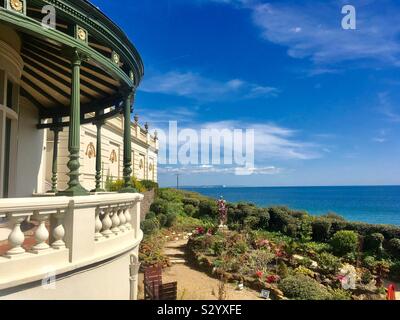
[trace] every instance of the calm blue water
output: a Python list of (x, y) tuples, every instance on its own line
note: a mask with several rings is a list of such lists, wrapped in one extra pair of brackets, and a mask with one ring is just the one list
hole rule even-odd
[(282, 187), (270, 188), (189, 188), (186, 189), (196, 192), (215, 198), (222, 196), (228, 201), (233, 202), (237, 202), (241, 201), (250, 202), (260, 206), (268, 206), (283, 205), (294, 209), (305, 210), (314, 215), (320, 215), (329, 212), (334, 212), (339, 214), (352, 221), (359, 221), (377, 224), (389, 224), (400, 225), (400, 186), (374, 186), (372, 187), (296, 187), (286, 188)]

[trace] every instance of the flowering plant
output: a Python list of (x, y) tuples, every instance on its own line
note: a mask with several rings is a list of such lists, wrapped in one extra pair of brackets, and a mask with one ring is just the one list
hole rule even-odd
[(270, 284), (276, 283), (280, 281), (280, 277), (277, 275), (271, 275), (267, 277), (266, 281), (269, 285)]
[(201, 235), (205, 234), (205, 228), (201, 227), (197, 227), (195, 230), (194, 234)]
[(356, 288), (356, 283), (357, 273), (355, 267), (351, 265), (347, 264), (345, 264), (340, 271), (339, 275), (337, 277), (341, 284), (343, 289), (346, 290), (355, 290)]
[(257, 271), (256, 274), (256, 275), (260, 280), (263, 276), (263, 272), (261, 271)]

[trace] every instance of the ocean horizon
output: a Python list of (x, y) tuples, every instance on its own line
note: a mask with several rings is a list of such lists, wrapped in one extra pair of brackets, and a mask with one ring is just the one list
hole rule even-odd
[(317, 216), (332, 212), (336, 213), (351, 221), (355, 221), (376, 224), (387, 224), (400, 226), (400, 186), (396, 185), (388, 186), (319, 186), (315, 187), (311, 186), (297, 187), (244, 187), (206, 186), (196, 187), (182, 186), (181, 189), (200, 193), (200, 194), (214, 198), (218, 198), (222, 196), (229, 202), (250, 202), (262, 207), (281, 206), (286, 206), (292, 209), (306, 211), (311, 214)]

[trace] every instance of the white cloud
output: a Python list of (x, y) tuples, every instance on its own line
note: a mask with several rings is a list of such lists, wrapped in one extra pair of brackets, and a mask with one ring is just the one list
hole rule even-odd
[(139, 89), (144, 92), (167, 94), (191, 98), (201, 101), (213, 101), (229, 99), (236, 97), (252, 98), (261, 97), (274, 97), (278, 95), (280, 91), (276, 88), (268, 86), (263, 86), (247, 82), (240, 79), (233, 79), (226, 81), (220, 81), (204, 77), (198, 73), (172, 71), (167, 73), (151, 76), (143, 81)]
[(344, 16), (340, 10), (345, 3), (341, 1), (303, 1), (298, 4), (292, 1), (282, 1), (270, 3), (260, 0), (230, 0), (210, 0), (214, 2), (228, 3), (244, 9), (250, 10), (253, 22), (260, 30), (263, 38), (268, 41), (288, 48), (288, 55), (294, 58), (309, 58), (316, 64), (330, 64), (347, 61), (364, 60), (371, 60), (389, 65), (400, 66), (400, 44), (398, 40), (400, 31), (400, 11), (393, 1), (388, 0), (383, 4), (379, 1), (367, 1), (355, 0), (351, 3), (357, 8), (357, 30), (342, 30), (341, 21)]
[(385, 116), (388, 121), (397, 123), (400, 122), (400, 115), (396, 110), (392, 103), (388, 92), (382, 92), (378, 94), (379, 105), (378, 106), (378, 111)]

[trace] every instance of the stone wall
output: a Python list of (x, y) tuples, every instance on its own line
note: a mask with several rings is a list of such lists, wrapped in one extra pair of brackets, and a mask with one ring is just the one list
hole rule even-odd
[(150, 207), (153, 202), (155, 198), (155, 191), (153, 190), (149, 191), (147, 191), (142, 194), (144, 194), (144, 198), (141, 204), (141, 221), (145, 220), (145, 218), (147, 214), (150, 210)]

